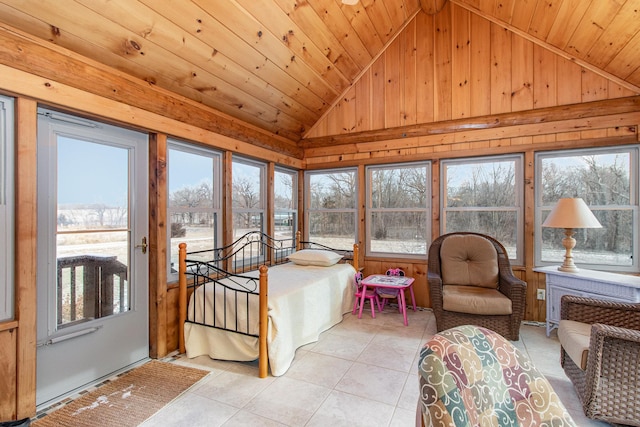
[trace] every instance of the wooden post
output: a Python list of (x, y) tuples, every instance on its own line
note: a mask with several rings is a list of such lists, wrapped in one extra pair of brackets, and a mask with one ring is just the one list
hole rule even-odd
[(300, 230), (299, 229), (296, 233), (296, 249), (297, 251), (302, 249), (301, 238), (302, 235)]
[(268, 319), (268, 269), (266, 265), (262, 265), (259, 269), (260, 273), (259, 278), (260, 285), (259, 294), (259, 378), (265, 378), (268, 374), (268, 356), (267, 341)]
[(354, 243), (353, 248), (353, 267), (354, 267), (357, 272), (359, 268), (359, 245), (356, 243)]
[(186, 265), (186, 250), (187, 246), (186, 243), (180, 243), (179, 246), (179, 320), (178, 324), (179, 336), (179, 349), (180, 353), (185, 353), (186, 349), (185, 347), (184, 326), (186, 320), (187, 302)]

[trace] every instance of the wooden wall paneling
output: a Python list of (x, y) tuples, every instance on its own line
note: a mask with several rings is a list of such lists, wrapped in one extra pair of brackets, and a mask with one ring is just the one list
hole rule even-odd
[(417, 107), (416, 118), (417, 123), (425, 123), (434, 121), (434, 57), (434, 17), (425, 13), (421, 13), (416, 16), (416, 87), (415, 87)]
[(15, 318), (18, 322), (17, 339), (17, 352), (16, 411), (18, 419), (35, 415), (36, 403), (36, 331), (37, 299), (36, 270), (33, 262), (24, 262), (24, 260), (37, 260), (37, 169), (37, 103), (32, 99), (16, 98), (16, 158), (15, 181), (16, 208), (15, 217), (16, 236), (15, 249), (16, 268), (15, 275)]
[(346, 92), (343, 97), (342, 106), (342, 112), (341, 117), (343, 118), (342, 129), (339, 131), (346, 133), (355, 132), (357, 129), (357, 116), (356, 93), (355, 87), (351, 86)]
[(387, 128), (400, 126), (404, 124), (401, 119), (402, 105), (401, 78), (401, 73), (404, 69), (403, 47), (404, 37), (397, 37), (386, 49), (384, 54), (385, 70), (384, 68), (385, 78), (385, 88), (383, 101), (385, 110), (385, 118), (384, 127)]
[[(371, 91), (372, 95), (377, 101), (372, 101), (369, 106), (371, 113), (372, 120), (371, 125), (371, 129), (385, 129), (385, 104), (379, 100), (383, 100), (387, 97), (384, 95), (386, 87), (385, 80), (385, 55), (381, 55), (371, 66)], [(355, 101), (360, 103), (360, 100)]]
[(461, 118), (471, 116), (471, 97), (470, 52), (471, 46), (470, 23), (470, 12), (462, 8), (456, 7), (452, 9), (452, 29), (451, 33), (452, 37), (452, 75), (451, 79), (452, 85), (452, 118)]
[(472, 117), (484, 116), (491, 113), (491, 46), (491, 23), (487, 20), (475, 14), (470, 14), (470, 67), (469, 71), (470, 79), (470, 112)]
[(520, 2), (515, 0), (493, 0), (493, 6), (491, 14), (496, 16), (499, 19), (505, 22), (511, 22), (513, 15), (516, 2), (520, 8)]
[(548, 107), (553, 105), (557, 105), (557, 99), (556, 64), (557, 56), (551, 52), (537, 45), (534, 45), (534, 108), (539, 108)]
[(359, 37), (364, 41), (364, 47), (368, 50), (370, 55), (373, 57), (379, 52), (383, 50), (384, 43), (379, 34), (376, 30), (371, 18), (364, 8), (360, 5), (353, 6), (347, 5), (342, 5), (341, 8), (342, 12), (346, 18), (351, 24)]
[(583, 101), (582, 96), (583, 76), (589, 72), (573, 62), (562, 58), (558, 58), (556, 66), (559, 83), (557, 86), (557, 104), (562, 105), (575, 104)]
[[(634, 96), (636, 93), (632, 91), (627, 88), (620, 85), (612, 81), (608, 81), (608, 95), (609, 99), (613, 99), (617, 98)], [(638, 71), (640, 78), (640, 67)]]
[(326, 129), (329, 134), (334, 134), (345, 133), (341, 130), (345, 128), (344, 124), (347, 119), (344, 118), (343, 107), (344, 103), (344, 99), (340, 98), (338, 102), (334, 104), (330, 114), (325, 115), (326, 125)]
[(403, 51), (401, 54), (404, 60), (404, 68), (402, 73), (401, 92), (403, 95), (403, 105), (401, 113), (401, 121), (402, 125), (411, 125), (417, 123), (417, 93), (416, 89), (417, 81), (417, 68), (416, 21), (414, 18), (406, 27), (400, 37), (404, 38)]
[(167, 330), (167, 253), (169, 249), (167, 243), (167, 206), (167, 134), (152, 133), (149, 139), (149, 345), (149, 355), (153, 358), (162, 358), (168, 353), (167, 344), (168, 335)]
[(513, 111), (532, 110), (534, 105), (533, 92), (534, 73), (533, 66), (533, 43), (522, 37), (512, 35), (512, 56), (513, 60), (511, 69), (512, 77), (511, 107)]
[(601, 76), (591, 72), (584, 72), (582, 75), (582, 86), (581, 90), (582, 98), (582, 102), (586, 102), (604, 99), (608, 99), (608, 80)]
[(451, 39), (452, 23), (452, 5), (448, 2), (439, 13), (435, 16), (434, 29), (434, 55), (435, 67), (434, 80), (435, 84), (434, 89), (434, 121), (440, 121), (452, 119), (452, 80), (452, 43)]
[[(167, 317), (166, 332), (167, 336), (166, 341), (166, 347), (168, 352), (172, 352), (179, 349), (179, 328), (183, 328), (183, 325), (179, 325), (179, 288), (177, 284), (172, 284), (167, 287), (166, 292), (166, 302), (167, 312), (166, 319)], [(187, 295), (189, 298), (189, 289)]]
[(368, 69), (354, 85), (355, 95), (352, 101), (355, 107), (355, 131), (364, 131), (372, 128), (371, 106), (373, 102), (372, 96), (371, 69)]
[(17, 341), (17, 322), (13, 321), (5, 324), (0, 324), (0, 362), (0, 394), (0, 420), (12, 420), (16, 419), (16, 404), (17, 366), (16, 353)]
[(512, 108), (511, 104), (512, 80), (512, 51), (511, 32), (504, 28), (495, 24), (491, 24), (491, 106), (491, 114), (510, 112)]

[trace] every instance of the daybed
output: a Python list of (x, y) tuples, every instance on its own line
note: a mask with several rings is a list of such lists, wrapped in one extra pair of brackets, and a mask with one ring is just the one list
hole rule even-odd
[(259, 360), (259, 376), (266, 377), (269, 367), (273, 376), (280, 376), (289, 368), (298, 347), (318, 340), (320, 333), (340, 322), (344, 313), (350, 312), (353, 304), (353, 279), (357, 268), (358, 248), (354, 245), (354, 251), (342, 251), (309, 242), (301, 242), (299, 232), (296, 239), (278, 240), (259, 232), (250, 232), (231, 244), (222, 248), (188, 253), (184, 243), (180, 244), (179, 278), (180, 284), (180, 325), (184, 327), (180, 350), (190, 358), (206, 354), (215, 359), (245, 361)]

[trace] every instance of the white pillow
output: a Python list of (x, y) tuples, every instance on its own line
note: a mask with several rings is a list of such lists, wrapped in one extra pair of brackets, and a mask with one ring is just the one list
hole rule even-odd
[(331, 266), (337, 263), (343, 256), (332, 251), (315, 249), (305, 249), (296, 252), (286, 257), (297, 265), (310, 266), (325, 266), (323, 267)]

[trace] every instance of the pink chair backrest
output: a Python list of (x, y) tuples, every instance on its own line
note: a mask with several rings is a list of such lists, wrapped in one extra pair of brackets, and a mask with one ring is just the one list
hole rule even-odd
[(361, 283), (363, 279), (363, 275), (362, 272), (356, 272), (354, 276), (354, 285), (357, 291), (358, 290), (362, 287)]
[(405, 276), (405, 274), (403, 270), (399, 268), (395, 268), (393, 269), (389, 269), (386, 271), (386, 275), (389, 276)]

